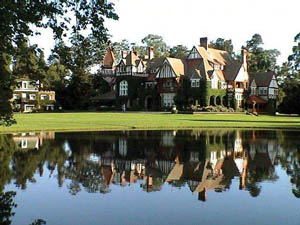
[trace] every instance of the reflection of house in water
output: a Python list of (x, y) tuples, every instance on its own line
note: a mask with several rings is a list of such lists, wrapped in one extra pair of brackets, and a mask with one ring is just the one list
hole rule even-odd
[(255, 132), (253, 132), (253, 136), (251, 140), (249, 142), (249, 167), (252, 171), (256, 171), (256, 173), (263, 173), (268, 177), (272, 179), (273, 179), (274, 168), (275, 160), (280, 148), (276, 139), (272, 139), (260, 138), (256, 137)]
[(161, 142), (161, 146), (164, 147), (175, 147), (175, 143), (174, 142), (176, 134), (176, 131), (164, 131), (166, 132), (162, 132)]
[[(239, 188), (249, 190), (249, 182), (253, 182), (253, 171), (263, 171), (264, 175), (273, 176), (274, 172), (274, 167), (278, 146), (276, 139), (259, 139), (249, 131), (244, 132), (238, 131), (223, 132), (205, 131), (192, 132), (188, 139), (183, 138), (189, 131), (165, 132), (160, 132), (159, 138), (152, 136), (147, 140), (148, 137), (146, 133), (140, 134), (136, 134), (132, 137), (127, 134), (122, 134), (116, 138), (105, 139), (105, 144), (101, 148), (97, 147), (86, 159), (100, 167), (101, 180), (101, 184), (107, 188), (113, 184), (123, 186), (128, 186), (135, 183), (140, 185), (142, 189), (148, 192), (161, 190), (162, 186), (166, 182), (175, 187), (187, 185), (192, 193), (198, 193), (198, 200), (206, 200), (206, 195), (207, 191), (212, 190), (219, 192), (229, 188), (234, 178), (240, 179)], [(245, 134), (248, 135), (247, 139), (243, 139)], [(262, 178), (256, 182), (260, 182), (266, 178)], [(136, 143), (143, 143), (139, 145)]]
[(55, 133), (53, 132), (39, 132), (41, 133), (29, 132), (31, 133), (27, 133), (15, 134), (13, 135), (13, 139), (18, 149), (26, 150), (35, 149), (39, 149), (43, 144), (43, 140), (53, 140), (55, 137)]
[[(265, 139), (261, 142), (256, 140), (248, 142), (248, 145), (244, 145), (239, 131), (236, 134), (233, 140), (229, 139), (223, 149), (214, 150), (215, 145), (207, 146), (209, 150), (206, 154), (206, 160), (198, 160), (197, 152), (190, 152), (190, 156), (188, 161), (179, 162), (177, 157), (172, 168), (165, 181), (171, 183), (180, 181), (186, 181), (191, 191), (198, 194), (199, 200), (206, 200), (206, 191), (211, 190), (219, 191), (226, 190), (231, 184), (233, 177), (239, 177), (240, 179), (239, 189), (244, 189), (247, 184), (247, 179), (249, 175), (249, 170), (266, 169), (269, 175), (271, 175), (274, 168), (274, 164), (278, 147), (276, 140), (269, 139)], [(248, 155), (251, 155), (249, 159)], [(209, 143), (213, 141), (208, 141)]]

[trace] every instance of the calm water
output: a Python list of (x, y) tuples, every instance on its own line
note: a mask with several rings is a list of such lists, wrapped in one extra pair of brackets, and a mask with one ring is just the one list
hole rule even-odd
[[(292, 131), (248, 131), (226, 130), (200, 130), (198, 131), (156, 131), (110, 132), (58, 133), (53, 132), (0, 135), (0, 217), (7, 213), (6, 220), (16, 225), (28, 225), (41, 218), (48, 225), (115, 224), (270, 224), (300, 225), (300, 132)], [(5, 205), (5, 200), (13, 201)], [(11, 215), (10, 208), (16, 215)], [(16, 193), (11, 197), (9, 193)], [(16, 207), (11, 206), (16, 203)]]

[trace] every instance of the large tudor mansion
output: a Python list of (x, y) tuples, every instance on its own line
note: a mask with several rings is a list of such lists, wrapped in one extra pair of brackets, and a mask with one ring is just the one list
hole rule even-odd
[(182, 58), (162, 57), (164, 58), (155, 58), (153, 48), (149, 47), (147, 56), (139, 57), (135, 51), (122, 51), (121, 58), (117, 63), (112, 47), (108, 47), (101, 68), (101, 74), (111, 87), (111, 91), (100, 96), (96, 99), (104, 104), (110, 102), (119, 107), (126, 105), (127, 108), (138, 109), (156, 110), (170, 108), (174, 105), (178, 107), (186, 108), (193, 105), (197, 107), (216, 106), (220, 105), (237, 109), (242, 108), (252, 111), (276, 112), (276, 100), (278, 96), (278, 86), (274, 73), (270, 71), (257, 74), (249, 74), (248, 55), (246, 50), (241, 50), (241, 61), (234, 60), (228, 52), (215, 49), (208, 47), (208, 42), (207, 38), (200, 38), (200, 45), (194, 46), (186, 57)]

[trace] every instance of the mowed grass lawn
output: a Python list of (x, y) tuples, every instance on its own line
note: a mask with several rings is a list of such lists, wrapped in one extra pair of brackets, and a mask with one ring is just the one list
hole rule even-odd
[(194, 115), (188, 114), (151, 113), (134, 112), (118, 113), (86, 113), (57, 113), (15, 114), (14, 118), (16, 119), (17, 124), (10, 127), (0, 127), (0, 132), (4, 133), (32, 131), (47, 131), (45, 130), (58, 131), (107, 130), (120, 130), (143, 129), (185, 129), (208, 128), (257, 128), (280, 129), (300, 129), (300, 117), (278, 116), (263, 115), (259, 116), (253, 116), (242, 114), (198, 114)]

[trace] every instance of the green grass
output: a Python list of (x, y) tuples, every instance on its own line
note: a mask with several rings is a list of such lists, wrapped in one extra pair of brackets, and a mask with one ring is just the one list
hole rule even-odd
[(243, 114), (205, 114), (191, 115), (187, 114), (145, 113), (132, 113), (128, 112), (126, 113), (58, 113), (24, 114), (16, 114), (15, 117), (17, 124), (10, 127), (0, 127), (0, 132), (3, 133), (17, 132), (34, 131), (44, 131), (48, 130), (55, 131), (108, 130), (120, 130), (143, 129), (185, 129), (208, 128), (255, 128), (278, 129), (300, 129), (300, 117), (276, 116), (262, 115), (257, 117)]

